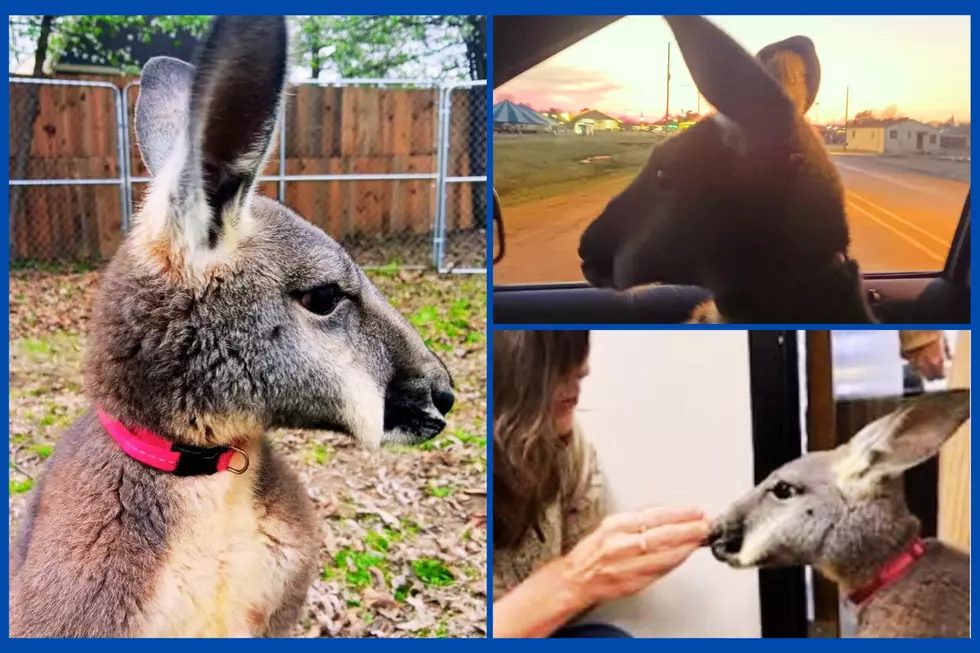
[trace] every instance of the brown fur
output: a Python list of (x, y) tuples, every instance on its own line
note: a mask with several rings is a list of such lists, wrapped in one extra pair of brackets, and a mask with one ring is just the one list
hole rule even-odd
[[(72, 427), (62, 439), (33, 498), (16, 549), (12, 569), (10, 634), (15, 637), (285, 636), (291, 632), (316, 569), (318, 533), (311, 505), (300, 483), (262, 437), (251, 440), (245, 447), (251, 461), (248, 472), (240, 476), (225, 472), (211, 476), (182, 478), (154, 470), (127, 457), (115, 444), (92, 413)], [(71, 512), (57, 508), (72, 504)]]

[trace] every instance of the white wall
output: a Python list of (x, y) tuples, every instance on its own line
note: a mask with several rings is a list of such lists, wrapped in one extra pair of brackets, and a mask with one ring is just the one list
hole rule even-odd
[[(908, 121), (895, 124), (885, 128), (886, 147), (885, 151), (892, 153), (915, 153), (919, 152), (932, 153), (938, 153), (941, 149), (939, 144), (938, 129), (915, 121)], [(916, 136), (920, 133), (924, 134), (921, 148), (917, 147), (918, 141)], [(892, 138), (893, 131), (897, 137)]]
[[(584, 382), (577, 420), (597, 449), (606, 484), (611, 511), (639, 508), (650, 505), (696, 505), (715, 515), (753, 486), (753, 468), (748, 341), (745, 331), (593, 331), (590, 360), (591, 374)], [(676, 571), (639, 596), (600, 607), (585, 620), (616, 624), (637, 637), (760, 637), (760, 615), (757, 571), (735, 571), (716, 561), (707, 550), (700, 550)]]

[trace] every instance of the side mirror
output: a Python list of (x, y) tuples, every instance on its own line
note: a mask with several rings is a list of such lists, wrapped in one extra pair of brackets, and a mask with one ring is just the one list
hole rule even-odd
[(494, 247), (493, 264), (497, 264), (503, 257), (505, 252), (504, 231), (501, 208), (498, 196), (494, 188), (493, 192), (492, 203), (494, 228), (493, 243)]

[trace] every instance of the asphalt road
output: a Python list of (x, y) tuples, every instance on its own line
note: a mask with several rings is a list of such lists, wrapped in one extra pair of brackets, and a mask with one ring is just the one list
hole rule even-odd
[[(863, 272), (910, 271), (929, 271), (942, 269), (970, 184), (896, 167), (876, 156), (833, 154), (833, 158), (843, 179), (846, 191), (846, 209), (852, 240), (850, 255), (860, 263)], [(611, 198), (630, 182), (632, 174), (608, 179), (579, 191), (509, 207), (503, 206), (504, 223), (506, 228), (506, 256), (494, 269), (494, 284), (535, 283), (583, 280), (576, 251), (581, 234)]]

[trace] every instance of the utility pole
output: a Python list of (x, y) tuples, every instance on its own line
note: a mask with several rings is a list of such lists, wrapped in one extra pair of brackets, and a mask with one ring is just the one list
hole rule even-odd
[(844, 128), (845, 134), (844, 149), (846, 152), (847, 146), (847, 125), (849, 113), (849, 85), (846, 87), (845, 104)]
[(667, 56), (667, 64), (666, 87), (666, 99), (665, 116), (665, 120), (669, 120), (670, 87), (671, 76), (670, 73), (670, 44), (668, 41)]

